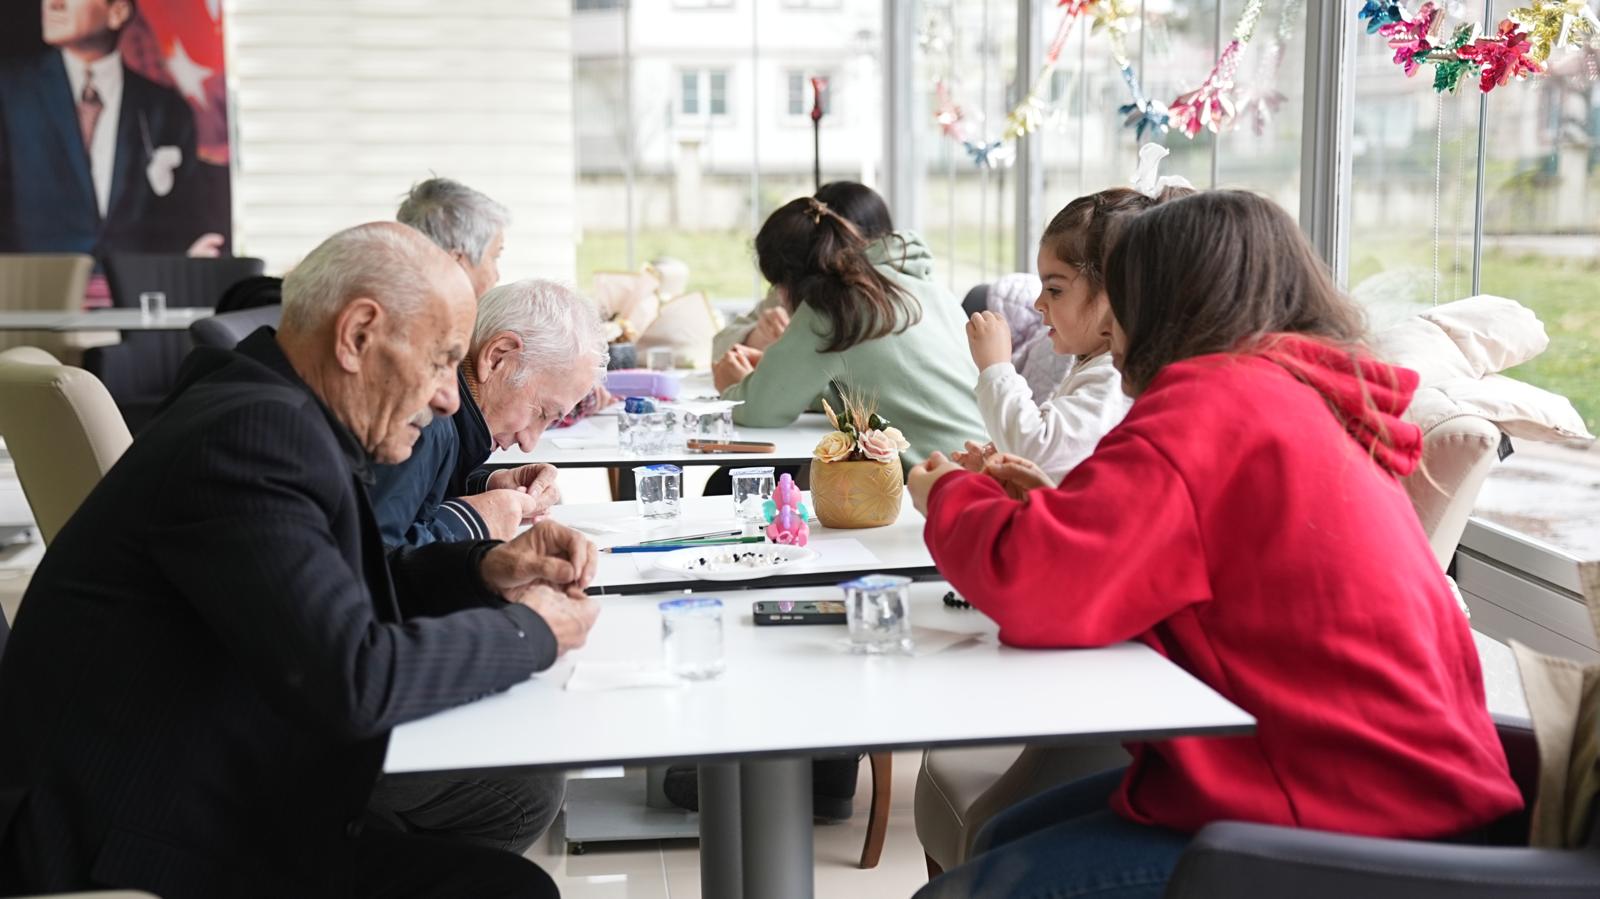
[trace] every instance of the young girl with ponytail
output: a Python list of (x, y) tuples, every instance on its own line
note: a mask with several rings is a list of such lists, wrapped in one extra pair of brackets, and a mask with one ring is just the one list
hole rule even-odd
[(877, 395), (879, 413), (901, 431), (912, 447), (905, 453), (906, 464), (915, 464), (937, 450), (958, 447), (985, 434), (971, 388), (978, 374), (967, 353), (961, 304), (933, 279), (931, 253), (913, 232), (893, 232), (869, 241), (855, 224), (819, 198), (805, 196), (778, 208), (763, 225), (754, 241), (759, 267), (791, 314), (783, 335), (763, 351), (735, 345), (713, 367), (716, 386), (724, 398), (745, 401), (733, 412), (737, 424), (752, 427), (786, 426), (830, 393), (830, 382), (837, 380), (860, 392)]

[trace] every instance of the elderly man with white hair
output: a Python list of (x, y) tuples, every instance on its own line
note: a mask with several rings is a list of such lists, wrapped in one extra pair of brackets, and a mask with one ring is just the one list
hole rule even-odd
[(99, 483), (49, 547), (24, 596), (0, 674), (0, 894), (138, 887), (170, 899), (284, 896), (556, 896), (550, 877), (526, 859), (482, 846), (368, 826), (368, 802), (394, 726), (520, 683), (584, 641), (598, 608), (582, 594), (595, 569), (595, 548), (575, 532), (544, 521), (510, 542), (479, 540), (386, 551), (366, 495), (373, 462), (402, 463), (428, 421), (456, 411), (456, 367), (466, 355), (476, 305), (468, 281), (451, 259), (408, 227), (380, 222), (343, 231), (315, 248), (285, 281), (282, 330), (260, 329), (233, 350), (195, 349), (164, 409)]

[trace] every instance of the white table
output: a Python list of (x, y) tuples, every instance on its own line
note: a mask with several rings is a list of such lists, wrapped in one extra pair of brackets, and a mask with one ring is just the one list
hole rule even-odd
[[(660, 570), (641, 571), (639, 560), (648, 560), (658, 554), (603, 554), (593, 589), (601, 593), (633, 593), (688, 589), (710, 592), (737, 590), (747, 586), (830, 585), (864, 573), (879, 572), (926, 577), (937, 573), (922, 536), (924, 517), (913, 508), (909, 492), (903, 495), (901, 513), (894, 524), (878, 528), (834, 530), (812, 521), (808, 538), (823, 557), (807, 565), (773, 578), (736, 582), (686, 581)], [(551, 513), (558, 522), (580, 529), (600, 547), (639, 543), (644, 540), (705, 533), (737, 527), (731, 496), (689, 498), (682, 501), (680, 519), (664, 523), (640, 519), (635, 501), (594, 504), (559, 505)], [(830, 562), (830, 542), (853, 539), (877, 558), (875, 562), (858, 561)], [(804, 495), (808, 506), (811, 500), (808, 490)]]
[(797, 899), (813, 895), (810, 756), (832, 752), (1043, 742), (1088, 743), (1247, 733), (1255, 726), (1252, 717), (1144, 645), (1124, 644), (1096, 650), (1022, 650), (998, 645), (995, 625), (978, 611), (943, 608), (944, 583), (914, 584), (911, 612), (921, 653), (943, 644), (939, 651), (912, 657), (861, 657), (843, 652), (844, 629), (836, 626), (753, 627), (748, 601), (814, 598), (815, 589), (744, 592), (724, 610), (726, 672), (717, 680), (674, 687), (572, 693), (562, 688), (575, 665), (658, 659), (661, 626), (655, 602), (609, 601), (584, 648), (512, 690), (402, 726), (391, 735), (384, 770), (390, 774), (481, 769), (573, 769), (604, 765), (700, 762), (702, 886), (706, 899)]
[(24, 311), (0, 311), (0, 331), (42, 331), (65, 332), (88, 331), (186, 331), (194, 321), (212, 316), (214, 309), (202, 307), (175, 307), (158, 316), (145, 317), (139, 309), (111, 309), (70, 313), (30, 310)]
[(537, 447), (530, 453), (515, 448), (496, 451), (486, 464), (492, 468), (541, 462), (564, 468), (623, 467), (660, 463), (687, 465), (791, 465), (808, 463), (815, 447), (823, 435), (833, 430), (821, 414), (804, 414), (791, 426), (771, 429), (736, 427), (737, 440), (774, 443), (777, 449), (771, 453), (697, 453), (680, 450), (646, 456), (626, 456), (620, 452), (617, 437), (617, 417), (614, 413), (589, 416), (567, 428), (553, 429), (543, 434)]

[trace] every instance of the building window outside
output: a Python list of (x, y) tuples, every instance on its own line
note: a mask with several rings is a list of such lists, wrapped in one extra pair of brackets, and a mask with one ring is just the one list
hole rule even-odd
[(711, 70), (708, 74), (709, 87), (708, 91), (709, 105), (709, 114), (713, 117), (721, 117), (726, 116), (728, 111), (727, 96), (727, 86), (728, 74), (726, 70)]
[(725, 69), (689, 69), (679, 71), (679, 90), (678, 111), (684, 119), (721, 118), (728, 116), (728, 93), (729, 71)]
[(799, 70), (790, 70), (786, 74), (787, 113), (793, 117), (802, 117), (809, 116), (812, 106), (812, 93), (809, 79), (814, 76), (823, 78), (825, 83), (821, 95), (821, 105), (825, 115), (832, 113), (830, 91), (831, 76), (825, 73), (810, 73)]
[(685, 116), (691, 117), (700, 115), (699, 88), (700, 71), (695, 70), (681, 72), (680, 77), (680, 111)]

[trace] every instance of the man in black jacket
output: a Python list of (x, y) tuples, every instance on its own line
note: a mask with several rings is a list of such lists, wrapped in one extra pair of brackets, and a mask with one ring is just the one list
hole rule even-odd
[(233, 351), (196, 349), (166, 407), (95, 489), (49, 548), (26, 592), (0, 673), (0, 893), (135, 886), (170, 899), (273, 896), (555, 896), (550, 878), (524, 858), (480, 847), (364, 827), (364, 810), (394, 726), (517, 684), (582, 642), (598, 610), (581, 592), (595, 570), (594, 547), (570, 530), (545, 522), (511, 542), (443, 543), (386, 555), (365, 493), (370, 463), (403, 461), (424, 424), (457, 408), (455, 373), (473, 323), (474, 295), (458, 267), (417, 233), (397, 224), (372, 224), (339, 233), (314, 250), (285, 281), (282, 331), (260, 330)]

